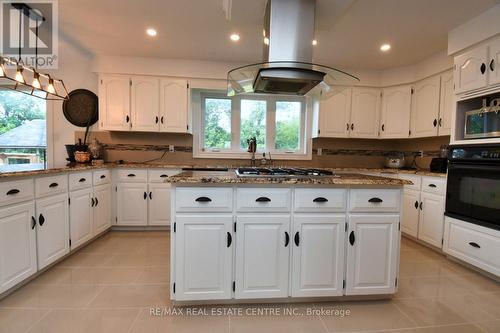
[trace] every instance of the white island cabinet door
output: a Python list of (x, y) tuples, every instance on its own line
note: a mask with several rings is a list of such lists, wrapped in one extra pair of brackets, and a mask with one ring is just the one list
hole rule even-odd
[(69, 253), (69, 224), (68, 197), (67, 193), (42, 199), (36, 200), (37, 237), (37, 244), (38, 266), (39, 270), (43, 268)]
[(147, 184), (139, 183), (122, 183), (117, 185), (117, 200), (116, 204), (117, 210), (117, 225), (129, 225), (142, 226), (147, 225)]
[(403, 203), (401, 223), (401, 229), (404, 233), (416, 238), (418, 234), (419, 215), (420, 195), (420, 191), (405, 189), (403, 197)]
[(348, 230), (346, 288), (346, 295), (392, 294), (396, 291), (395, 282), (397, 271), (397, 265), (399, 253), (399, 233), (398, 229), (399, 215), (373, 214), (357, 214), (349, 216), (349, 226)]
[(112, 204), (111, 199), (112, 196), (111, 191), (111, 187), (109, 184), (105, 184), (94, 187), (95, 204), (93, 214), (93, 234), (94, 236), (99, 234), (111, 227), (111, 208)]
[(293, 248), (292, 297), (301, 297), (340, 296), (343, 294), (345, 231), (346, 216), (343, 214), (324, 214), (323, 216), (313, 215), (295, 215), (293, 233), (290, 242)]
[(93, 197), (93, 192), (91, 188), (81, 190), (72, 192), (69, 193), (70, 202), (69, 213), (71, 246), (71, 250), (75, 249), (92, 238), (93, 234), (93, 207), (95, 203), (95, 199)]
[(421, 200), (418, 238), (436, 247), (441, 248), (442, 246), (444, 223), (444, 218), (445, 198), (444, 196), (423, 192), (421, 194)]
[(286, 232), (290, 236), (290, 215), (259, 215), (242, 215), (237, 217), (236, 248), (236, 266), (235, 299), (269, 298), (288, 297), (289, 265), (289, 257), (291, 241), (286, 242)]
[(0, 209), (0, 294), (37, 272), (36, 249), (36, 233), (34, 221), (34, 204), (30, 202), (6, 208)]
[(232, 256), (233, 250), (232, 215), (184, 215), (175, 217), (175, 275), (173, 299), (178, 300), (197, 300), (230, 299), (232, 283)]

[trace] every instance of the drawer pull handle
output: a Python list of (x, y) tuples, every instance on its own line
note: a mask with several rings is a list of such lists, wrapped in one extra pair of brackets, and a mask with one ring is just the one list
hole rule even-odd
[(299, 246), (300, 240), (300, 236), (298, 230), (295, 234), (294, 238), (294, 242), (297, 247)]
[(97, 207), (99, 202), (97, 196), (95, 199), (95, 207)]
[(414, 205), (417, 210), (419, 207), (419, 202), (417, 201), (416, 200)]
[(166, 178), (169, 176), (165, 174), (163, 174), (159, 176), (161, 177), (159, 178)]
[(143, 197), (145, 201), (147, 198), (147, 192), (144, 192)]
[(285, 232), (285, 247), (287, 247), (289, 245), (290, 237), (288, 233), (289, 232)]
[(31, 228), (32, 230), (35, 229), (36, 224), (36, 220), (34, 216), (32, 216), (31, 219), (32, 219), (32, 223)]
[(323, 197), (318, 197), (314, 199), (313, 198), (313, 202), (320, 203), (328, 202), (328, 199), (327, 199)]
[(422, 203), (421, 201), (419, 206), (421, 211), (423, 208), (423, 202)]
[(105, 175), (101, 175), (100, 178), (101, 179), (103, 179), (107, 177)]
[(376, 197), (369, 199), (368, 202), (373, 203), (382, 203), (383, 201), (383, 200), (377, 197)]
[(130, 173), (132, 174), (128, 174), (127, 177), (134, 177), (137, 175)]
[(484, 74), (486, 70), (486, 64), (484, 63), (482, 63), (480, 67), (481, 74)]
[(91, 207), (94, 207), (95, 203), (95, 202), (94, 198), (91, 198)]
[(79, 181), (81, 183), (85, 182), (86, 180), (86, 178), (80, 178)]
[(230, 247), (232, 243), (232, 238), (231, 233), (227, 232), (227, 247)]
[(437, 186), (436, 185), (431, 183), (432, 184), (427, 185), (432, 188), (436, 188)]
[(54, 188), (59, 186), (58, 183), (51, 183), (49, 186), (49, 188)]
[(194, 200), (197, 202), (211, 202), (212, 200), (210, 198), (206, 197), (198, 197), (198, 198)]
[(474, 242), (469, 242), (469, 245), (475, 248), (480, 248), (482, 247), (478, 244)]
[(44, 222), (45, 224), (45, 219), (43, 215), (41, 213), (39, 216), (39, 225), (42, 226), (43, 226)]
[(12, 189), (10, 190), (5, 194), (10, 195), (14, 195), (19, 193), (21, 191), (17, 189)]
[(351, 246), (353, 246), (355, 242), (355, 236), (354, 231), (351, 231), (351, 232), (349, 236), (349, 242)]
[(149, 197), (151, 201), (152, 199), (152, 192), (149, 192)]
[(255, 200), (257, 202), (271, 202), (271, 199), (267, 197), (260, 197)]

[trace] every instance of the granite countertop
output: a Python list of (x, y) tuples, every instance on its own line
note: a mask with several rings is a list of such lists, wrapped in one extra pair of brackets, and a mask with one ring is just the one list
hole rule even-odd
[(317, 177), (291, 178), (278, 177), (272, 178), (266, 177), (262, 178), (258, 177), (237, 177), (234, 171), (221, 172), (221, 171), (214, 172), (200, 171), (185, 171), (181, 173), (168, 178), (166, 182), (184, 184), (202, 183), (225, 184), (307, 184), (330, 185), (372, 185), (395, 186), (411, 185), (413, 183), (407, 180), (357, 174), (346, 173), (333, 176)]
[(413, 170), (403, 169), (378, 168), (377, 168), (326, 168), (329, 170), (336, 172), (376, 172), (392, 174), (414, 174), (424, 176), (428, 176), (441, 177), (446, 178), (448, 173), (438, 173), (432, 172), (427, 169), (417, 169)]

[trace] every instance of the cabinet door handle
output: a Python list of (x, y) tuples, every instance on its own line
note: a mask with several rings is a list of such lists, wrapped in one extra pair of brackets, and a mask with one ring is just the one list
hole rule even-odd
[(349, 129), (349, 123), (346, 124), (347, 126), (346, 130), (348, 131)]
[(428, 186), (432, 188), (436, 188), (437, 186), (436, 185), (431, 183), (432, 184), (428, 184)]
[(320, 203), (328, 202), (328, 199), (323, 197), (318, 197), (314, 199), (313, 198), (313, 202)]
[(49, 186), (49, 188), (53, 188), (58, 187), (58, 183), (51, 183)]
[(97, 196), (95, 199), (95, 207), (97, 207), (99, 202)]
[(32, 223), (31, 228), (32, 230), (35, 229), (36, 224), (36, 220), (34, 216), (32, 216), (31, 219)]
[(383, 200), (377, 197), (376, 197), (369, 199), (368, 202), (373, 203), (382, 203), (383, 201)]
[(16, 189), (12, 189), (10, 190), (5, 194), (8, 195), (14, 195), (20, 193), (20, 190)]
[(354, 124), (352, 122), (351, 126), (351, 130), (354, 130)]
[(439, 127), (442, 127), (442, 118), (439, 118), (438, 123)]
[(160, 120), (162, 125), (163, 123), (164, 125), (164, 116), (162, 116)]
[(163, 174), (159, 176), (161, 177), (159, 178), (166, 178), (169, 176), (165, 174)]
[(152, 199), (152, 192), (149, 192), (149, 197), (151, 201)]
[(351, 231), (351, 232), (349, 236), (349, 242), (351, 246), (353, 246), (355, 242), (355, 236), (354, 231)]
[(42, 226), (43, 226), (44, 222), (45, 224), (45, 219), (43, 215), (41, 213), (39, 216), (39, 225)]
[(490, 62), (489, 66), (491, 71), (494, 71), (495, 69), (495, 65), (494, 60), (493, 58)]
[(480, 248), (482, 247), (478, 244), (474, 242), (469, 242), (469, 245), (475, 248)]
[(86, 180), (86, 178), (80, 178), (79, 181), (81, 183), (85, 182)]
[(434, 127), (437, 127), (438, 121), (437, 123), (437, 119), (434, 119), (433, 124)]
[(105, 175), (101, 175), (100, 178), (101, 179), (103, 179), (107, 177)]
[(146, 193), (145, 191), (143, 195), (145, 201), (147, 198), (147, 192)]
[(212, 200), (210, 198), (206, 197), (202, 196), (204, 197), (199, 197), (196, 199), (194, 200), (197, 202), (211, 202)]
[(130, 119), (130, 118), (127, 114), (126, 119), (126, 123), (129, 123)]
[(288, 233), (289, 232), (285, 232), (285, 247), (287, 247), (289, 245), (290, 237)]
[(297, 247), (299, 246), (300, 240), (300, 236), (298, 230), (295, 234), (294, 238), (294, 242)]
[(419, 207), (421, 211), (423, 208), (423, 201), (422, 203), (421, 201)]
[(155, 118), (155, 122), (157, 125), (159, 121), (159, 117), (157, 115)]
[(480, 67), (481, 74), (484, 74), (486, 70), (486, 66), (485, 63), (482, 63)]
[(227, 247), (230, 247), (232, 243), (232, 236), (230, 232), (227, 232)]
[(134, 177), (137, 175), (133, 174), (128, 174), (127, 177)]
[(416, 200), (414, 205), (417, 210), (419, 207), (419, 202), (417, 201)]
[(254, 201), (259, 202), (271, 202), (271, 199), (267, 197), (259, 197)]
[(385, 124), (382, 124), (382, 128), (381, 126), (382, 131), (385, 131)]
[(94, 207), (95, 203), (95, 202), (94, 198), (91, 198), (91, 207)]

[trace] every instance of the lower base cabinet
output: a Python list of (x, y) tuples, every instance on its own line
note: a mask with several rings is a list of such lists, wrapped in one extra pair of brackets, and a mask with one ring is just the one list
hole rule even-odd
[(111, 227), (111, 208), (112, 204), (111, 199), (112, 195), (111, 191), (111, 187), (109, 184), (94, 186), (94, 193), (95, 203), (93, 213), (93, 235), (95, 236), (103, 232), (107, 229)]
[(70, 200), (69, 211), (70, 232), (71, 246), (71, 250), (75, 249), (89, 240), (93, 237), (93, 210), (94, 202), (92, 187), (78, 191), (70, 192), (69, 196)]
[(354, 214), (349, 216), (347, 255), (346, 286), (346, 295), (393, 294), (396, 289), (396, 281), (398, 269), (399, 249), (399, 243), (400, 239), (398, 227), (399, 223), (399, 215), (371, 214)]
[(0, 293), (5, 291), (34, 274), (37, 270), (36, 241), (36, 226), (34, 218), (35, 212), (35, 207), (33, 202), (26, 203), (0, 209)]
[(421, 194), (420, 191), (405, 189), (403, 197), (403, 208), (401, 222), (401, 231), (411, 236), (416, 238), (418, 237), (419, 219), (419, 214), (420, 198)]
[(443, 240), (444, 218), (445, 200), (444, 196), (423, 192), (421, 194), (421, 200), (418, 238), (436, 247), (441, 248)]
[(217, 215), (192, 215), (176, 216), (175, 232), (176, 236), (175, 271), (175, 279), (174, 292), (177, 300), (195, 300), (230, 299), (232, 295), (232, 280), (233, 238), (232, 231), (233, 219), (231, 215)]
[(170, 184), (154, 183), (156, 184), (149, 184), (149, 188), (148, 217), (148, 225), (159, 226), (166, 226), (170, 225), (170, 217), (171, 213), (170, 206), (171, 188)]
[(116, 205), (117, 217), (117, 225), (130, 226), (143, 226), (147, 225), (147, 207), (148, 191), (147, 184), (143, 183), (121, 183), (117, 185), (117, 201)]
[(295, 215), (293, 226), (292, 249), (293, 247), (292, 261), (293, 268), (292, 275), (292, 284), (291, 297), (300, 297), (341, 296), (343, 292), (344, 265), (345, 232), (346, 216), (343, 214), (322, 214), (321, 216), (315, 215)]

